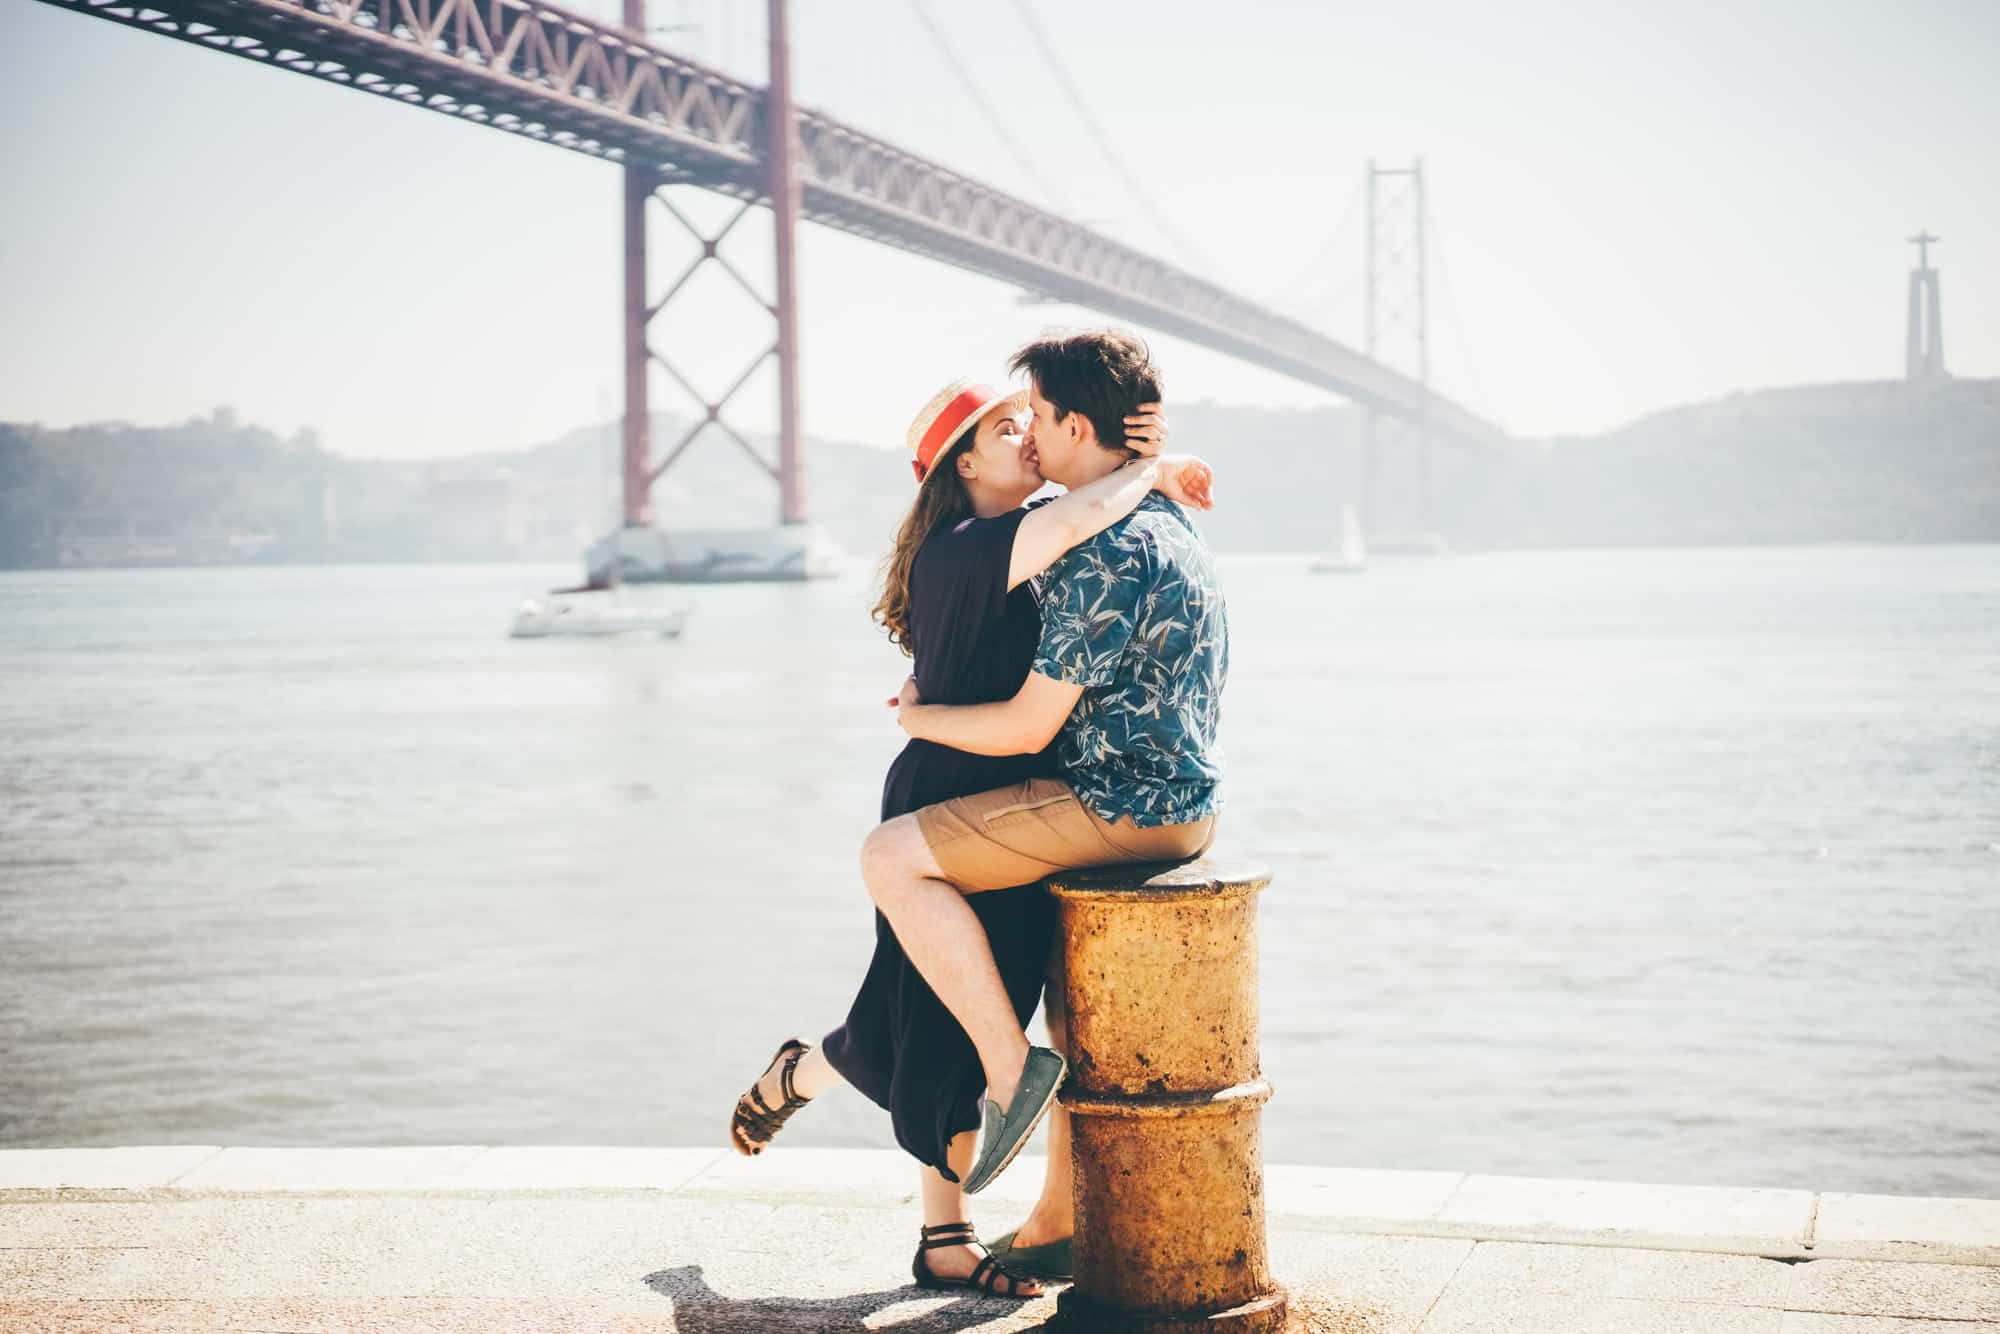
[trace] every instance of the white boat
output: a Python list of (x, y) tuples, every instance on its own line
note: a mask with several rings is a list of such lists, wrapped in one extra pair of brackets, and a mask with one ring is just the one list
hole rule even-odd
[(689, 614), (685, 608), (641, 605), (612, 600), (601, 594), (587, 594), (573, 598), (554, 596), (526, 599), (517, 610), (510, 629), (510, 638), (567, 637), (602, 637), (623, 634), (648, 633), (666, 637), (679, 637)]
[(1341, 531), (1336, 549), (1328, 555), (1312, 562), (1310, 569), (1318, 573), (1356, 573), (1366, 569), (1366, 552), (1360, 524), (1353, 506), (1343, 506), (1341, 517)]

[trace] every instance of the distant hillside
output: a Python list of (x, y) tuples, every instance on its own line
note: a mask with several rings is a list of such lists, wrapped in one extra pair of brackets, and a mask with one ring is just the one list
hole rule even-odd
[(1442, 526), (1468, 543), (1518, 545), (1696, 545), (1847, 541), (1922, 542), (2000, 541), (2000, 380), (1983, 379), (1914, 386), (1895, 380), (1761, 390), (1656, 413), (1604, 436), (1552, 440), (1506, 466), (1469, 476), (1440, 502)]
[[(1766, 390), (1661, 412), (1610, 433), (1468, 452), (1437, 444), (1432, 453), (1432, 525), (1459, 546), (1676, 545), (1852, 541), (2000, 541), (2000, 380), (1956, 380), (1921, 389), (1893, 381)], [(585, 427), (547, 444), (422, 463), (367, 461), (328, 453), (308, 431), (285, 439), (219, 409), (214, 416), (158, 428), (106, 422), (69, 428), (0, 423), (0, 565), (21, 566), (324, 560), (572, 559), (614, 520), (614, 429)], [(1308, 549), (1330, 541), (1342, 503), (1361, 504), (1363, 414), (1350, 407), (1280, 411), (1194, 402), (1171, 406), (1175, 447), (1203, 453), (1218, 467), (1218, 508), (1201, 523), (1223, 550)], [(808, 443), (807, 486), (814, 519), (857, 556), (880, 553), (912, 493), (900, 451), (816, 438)], [(705, 433), (655, 489), (655, 514), (668, 527), (767, 524), (776, 506), (771, 479), (726, 436)], [(1407, 430), (1382, 423), (1371, 528), (1381, 533), (1416, 529), (1417, 452)], [(652, 422), (656, 452), (678, 442), (686, 423), (664, 415)]]
[[(162, 428), (100, 422), (66, 429), (0, 422), (0, 566), (44, 566), (343, 560), (570, 559), (608, 528), (616, 515), (614, 426), (587, 426), (546, 444), (420, 463), (360, 460), (329, 453), (307, 432), (288, 439), (218, 413)], [(1222, 472), (1225, 507), (1204, 524), (1224, 547), (1319, 545), (1332, 520), (1301, 491), (1337, 487), (1338, 461), (1326, 442), (1339, 442), (1352, 427), (1342, 410), (1289, 413), (1193, 404), (1174, 411), (1176, 440), (1206, 450)], [(902, 451), (813, 438), (807, 448), (807, 486), (813, 518), (850, 552), (866, 557), (884, 550), (913, 492)], [(773, 520), (777, 495), (771, 478), (729, 438), (710, 430), (683, 455), (653, 491), (656, 520), (670, 527), (760, 525)], [(662, 414), (652, 421), (656, 456), (680, 441), (688, 423)], [(774, 441), (752, 437), (766, 457), (775, 457)]]

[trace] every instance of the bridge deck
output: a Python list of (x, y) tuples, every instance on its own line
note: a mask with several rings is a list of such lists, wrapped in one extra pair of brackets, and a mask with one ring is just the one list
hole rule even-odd
[[(761, 198), (766, 119), (764, 92), (606, 25), (544, 4), (505, 0), (166, 0), (145, 6), (114, 0), (46, 1), (616, 161), (650, 164), (668, 181), (683, 181), (740, 197)], [(1441, 437), (1471, 443), (1497, 442), (1502, 433), (1452, 401), (1285, 316), (1235, 296), (1221, 287), (821, 114), (799, 113), (802, 211), (818, 222), (1018, 284), (1033, 293), (1086, 306), (1214, 349), (1412, 420), (1425, 420)]]

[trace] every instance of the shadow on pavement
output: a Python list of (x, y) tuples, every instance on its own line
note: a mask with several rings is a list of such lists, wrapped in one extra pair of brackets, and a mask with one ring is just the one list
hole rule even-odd
[[(945, 1334), (1001, 1320), (1033, 1303), (968, 1295), (952, 1297), (910, 1286), (820, 1299), (769, 1297), (734, 1299), (710, 1288), (700, 1265), (687, 1265), (653, 1272), (643, 1279), (648, 1287), (672, 1301), (677, 1334), (842, 1334), (848, 1331), (893, 1331), (897, 1334)], [(922, 1303), (921, 1313), (914, 1308), (907, 1319), (877, 1320), (885, 1310), (904, 1303)]]

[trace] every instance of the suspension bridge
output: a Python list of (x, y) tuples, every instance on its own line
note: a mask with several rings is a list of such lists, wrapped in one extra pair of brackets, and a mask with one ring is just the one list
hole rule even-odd
[[(1365, 405), (1371, 426), (1377, 414), (1414, 424), (1427, 462), (1432, 438), (1466, 448), (1499, 444), (1502, 431), (1430, 387), (1427, 365), (1408, 375), (1301, 322), (1071, 220), (792, 101), (787, 0), (767, 0), (770, 61), (768, 85), (757, 88), (649, 40), (642, 0), (625, 0), (618, 26), (529, 0), (47, 0), (56, 5), (617, 163), (624, 173), (624, 324), (623, 525), (633, 537), (649, 528), (651, 485), (710, 426), (732, 437), (778, 484), (780, 526), (804, 525), (808, 511), (798, 403), (799, 347), (795, 273), (796, 225), (804, 219), (1011, 283), (1034, 296), (1078, 305), (1218, 351)], [(701, 265), (718, 263), (775, 317), (775, 335), (718, 398), (704, 394), (647, 340), (647, 330)], [(751, 207), (773, 212), (775, 298), (767, 301), (718, 248)], [(777, 459), (769, 459), (724, 414), (760, 365), (778, 364)], [(658, 365), (703, 407), (699, 420), (659, 458), (650, 457), (648, 365)], [(655, 298), (647, 262), (648, 203), (661, 206), (700, 243), (696, 259)], [(669, 187), (695, 187), (740, 201), (719, 231), (704, 231), (671, 202)]]

